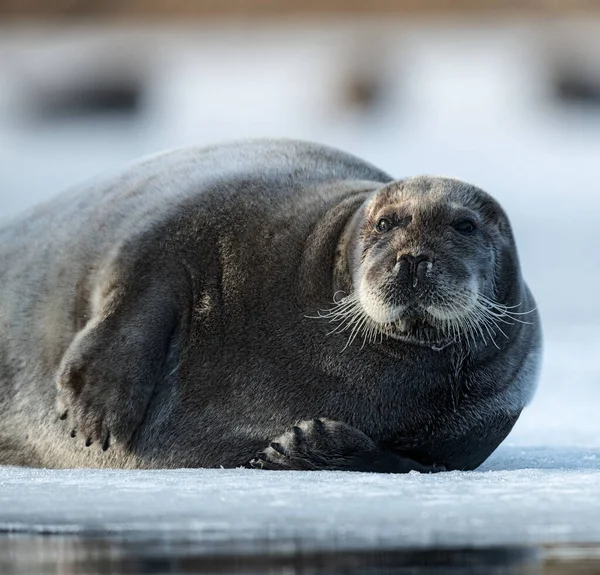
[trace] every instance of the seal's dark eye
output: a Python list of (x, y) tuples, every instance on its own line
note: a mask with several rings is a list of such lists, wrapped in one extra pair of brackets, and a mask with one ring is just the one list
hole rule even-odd
[(460, 233), (466, 235), (470, 235), (476, 231), (476, 227), (475, 223), (471, 220), (467, 219), (463, 219), (455, 222), (451, 226)]
[(392, 223), (389, 219), (385, 218), (381, 218), (378, 222), (376, 226), (377, 231), (381, 233), (384, 233), (388, 231), (392, 228)]

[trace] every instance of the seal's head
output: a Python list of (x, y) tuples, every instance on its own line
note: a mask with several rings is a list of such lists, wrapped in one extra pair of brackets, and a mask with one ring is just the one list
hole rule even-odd
[(332, 314), (355, 335), (362, 334), (367, 341), (385, 335), (411, 343), (440, 349), (460, 339), (475, 344), (495, 341), (495, 335), (503, 330), (503, 323), (512, 323), (524, 310), (517, 309), (520, 275), (514, 242), (508, 219), (499, 204), (486, 193), (461, 181), (445, 178), (417, 177), (392, 183), (375, 192), (358, 211), (349, 227), (346, 249), (349, 270), (354, 291), (339, 302)]

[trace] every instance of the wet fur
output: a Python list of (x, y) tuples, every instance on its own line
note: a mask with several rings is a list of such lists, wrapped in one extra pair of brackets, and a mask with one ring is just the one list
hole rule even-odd
[[(346, 334), (328, 334), (331, 326), (313, 315), (330, 304), (337, 289), (352, 290), (344, 243), (365, 200), (392, 178), (371, 165), (334, 149), (293, 141), (252, 141), (211, 148), (180, 150), (145, 159), (109, 179), (75, 189), (0, 227), (0, 463), (50, 467), (235, 467), (262, 459), (273, 468), (387, 471), (473, 469), (483, 462), (506, 436), (533, 393), (541, 349), (539, 323), (510, 325), (508, 340), (474, 351), (456, 345), (437, 351), (384, 338), (383, 342), (345, 348)], [(532, 299), (522, 279), (512, 235), (498, 257), (496, 280), (511, 298)]]

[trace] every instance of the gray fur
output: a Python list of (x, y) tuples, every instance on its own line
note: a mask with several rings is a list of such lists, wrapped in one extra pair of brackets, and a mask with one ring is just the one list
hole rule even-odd
[[(535, 307), (522, 277), (508, 220), (497, 204), (483, 192), (457, 181), (428, 178), (391, 183), (392, 178), (364, 161), (332, 149), (302, 142), (261, 140), (170, 152), (142, 160), (109, 179), (73, 190), (0, 227), (0, 463), (52, 467), (205, 467), (249, 465), (273, 469), (356, 469), (382, 471), (469, 469), (477, 467), (504, 439), (533, 393), (541, 349), (539, 321), (535, 312), (524, 322), (503, 326), (507, 336), (486, 343), (457, 341), (445, 347), (411, 342), (398, 333), (346, 347), (348, 332), (329, 334), (332, 325), (317, 314), (331, 305), (338, 290), (350, 295), (361, 259), (374, 257), (365, 251), (370, 209), (378, 202), (401, 202), (402, 193), (470, 203), (483, 216), (487, 237), (466, 259), (493, 274), (482, 281), (509, 306)], [(419, 248), (419, 225), (393, 231), (394, 241), (377, 253)], [(428, 248), (453, 252), (448, 240)]]

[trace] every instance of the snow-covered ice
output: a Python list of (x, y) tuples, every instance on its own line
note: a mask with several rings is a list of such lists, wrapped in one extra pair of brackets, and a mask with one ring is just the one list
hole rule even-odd
[(103, 471), (97, 470), (33, 470), (13, 468), (0, 469), (0, 531), (54, 534), (97, 534), (102, 532), (123, 536), (156, 536), (192, 540), (211, 549), (220, 544), (247, 546), (256, 542), (274, 548), (292, 544), (303, 549), (397, 547), (512, 545), (600, 541), (600, 450), (506, 447), (502, 447), (480, 471), (464, 473), (389, 475), (334, 472), (265, 472), (250, 470)]

